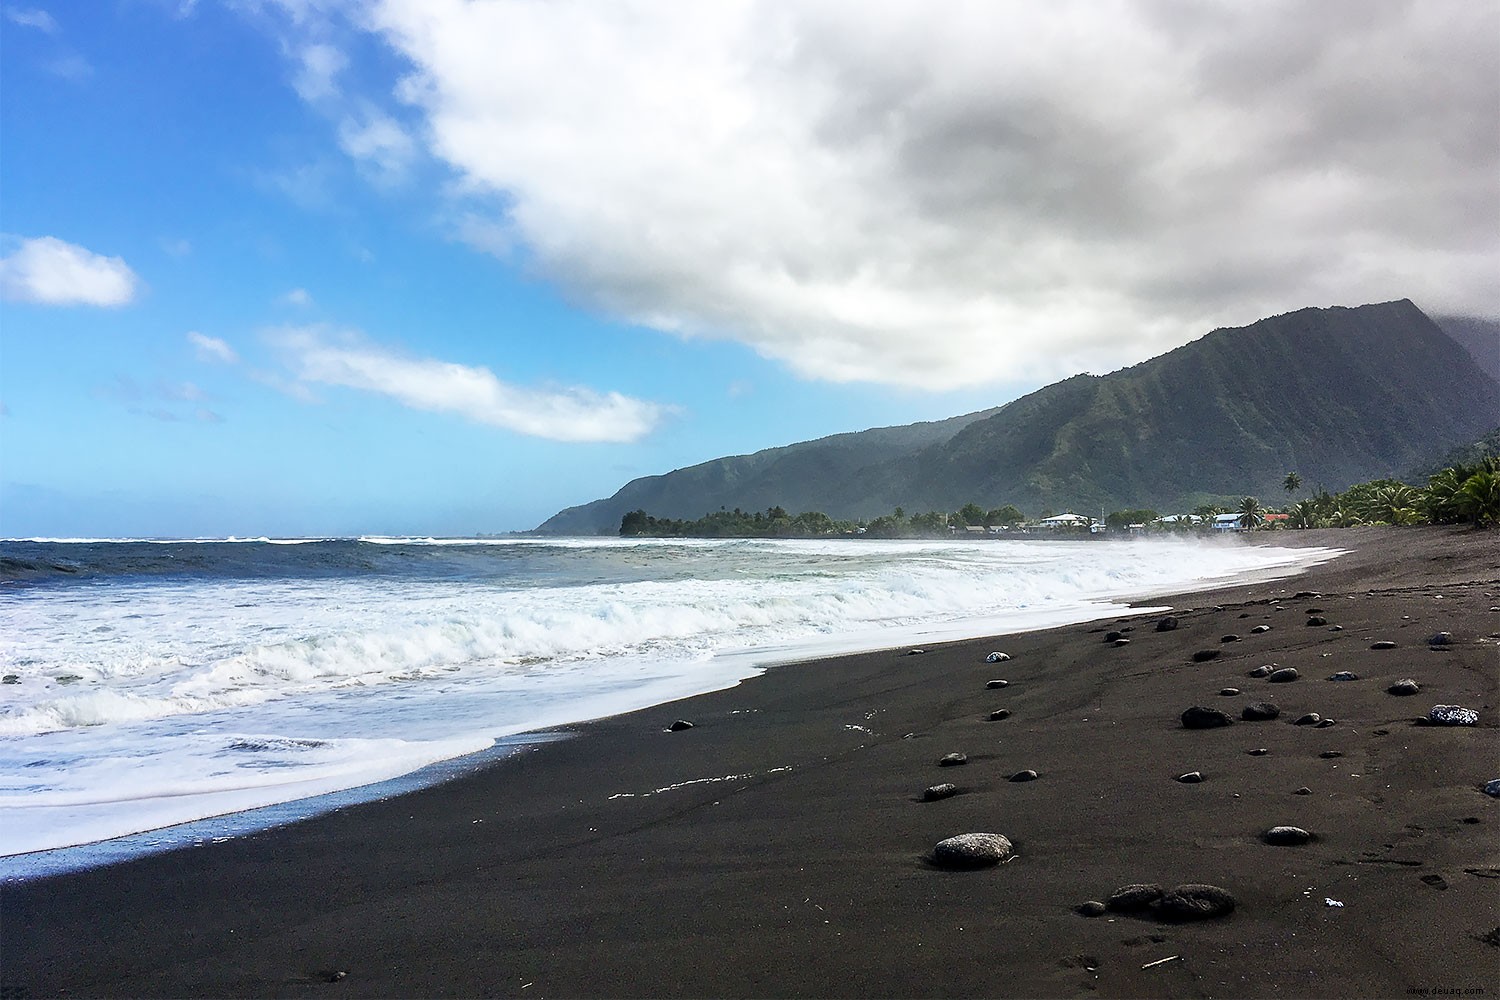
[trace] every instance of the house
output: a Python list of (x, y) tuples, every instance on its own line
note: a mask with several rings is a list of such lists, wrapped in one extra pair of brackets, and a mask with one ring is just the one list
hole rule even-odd
[(1083, 528), (1089, 526), (1093, 523), (1091, 518), (1073, 513), (1067, 513), (1046, 518), (1040, 522), (1043, 527), (1054, 529)]
[(1241, 514), (1237, 513), (1228, 513), (1216, 515), (1213, 522), (1213, 529), (1216, 531), (1237, 531), (1242, 530), (1240, 523)]

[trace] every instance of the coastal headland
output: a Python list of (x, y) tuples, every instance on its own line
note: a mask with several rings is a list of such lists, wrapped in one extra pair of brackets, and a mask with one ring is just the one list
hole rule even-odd
[[(1347, 554), (1292, 578), (1186, 595), (1143, 595), (1140, 606), (1171, 606), (1171, 612), (779, 667), (734, 688), (576, 727), (577, 738), (548, 744), (450, 782), (241, 838), (0, 888), (0, 974), (6, 997), (163, 996), (681, 996), (1483, 996), (1500, 982), (1500, 800), (1482, 789), (1500, 774), (1500, 532), (1455, 528), (1361, 528), (1265, 534), (1267, 543), (1337, 547)], [(1203, 920), (1170, 921), (1154, 910), (1078, 911), (1127, 885), (1216, 885), (1234, 898), (1233, 912)], [(1005, 864), (948, 871), (931, 862), (938, 841), (972, 831), (1005, 835), (1015, 852)], [(1475, 710), (1477, 725), (1419, 725), (1438, 704)], [(1193, 706), (1221, 711), (1231, 724), (1187, 729), (1181, 715)], [(1296, 846), (1266, 842), (1275, 826), (1305, 829), (1312, 839)], [(1261, 666), (1296, 669), (1290, 683), (1254, 675)], [(1273, 702), (1277, 717), (1252, 722), (1245, 708)], [(953, 783), (958, 793), (925, 802), (924, 789)], [(1416, 694), (1390, 693), (1409, 678)]]

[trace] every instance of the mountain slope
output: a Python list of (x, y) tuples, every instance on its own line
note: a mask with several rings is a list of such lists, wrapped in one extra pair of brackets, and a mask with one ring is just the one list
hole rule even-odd
[[(659, 516), (695, 517), (723, 505), (757, 510), (776, 503), (795, 511), (817, 509), (841, 518), (871, 517), (900, 505), (912, 510), (952, 510), (971, 500), (989, 508), (1011, 502), (1029, 512), (1070, 508), (1089, 513), (1143, 505), (1173, 512), (1213, 499), (1243, 496), (1279, 497), (1285, 473), (1296, 470), (1308, 486), (1334, 490), (1371, 478), (1399, 475), (1436, 452), (1484, 433), (1500, 421), (1500, 386), (1467, 351), (1408, 300), (1351, 308), (1303, 309), (1240, 328), (1220, 330), (1157, 358), (1105, 376), (1081, 375), (1056, 383), (998, 409), (933, 425), (884, 429), (886, 452), (879, 436), (847, 435), (715, 462), (629, 484), (612, 498), (561, 513), (540, 530), (590, 533), (614, 530), (624, 512), (639, 507)], [(840, 438), (860, 438), (860, 446), (843, 455), (825, 449)], [(928, 427), (929, 440), (898, 436), (897, 432)]]

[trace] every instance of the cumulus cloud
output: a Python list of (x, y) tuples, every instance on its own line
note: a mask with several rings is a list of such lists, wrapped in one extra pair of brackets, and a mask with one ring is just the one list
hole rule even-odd
[(456, 414), (472, 422), (505, 428), (519, 433), (560, 441), (624, 442), (636, 440), (650, 432), (665, 415), (665, 407), (612, 392), (601, 393), (585, 388), (537, 390), (506, 384), (488, 369), (425, 358), (410, 357), (372, 343), (356, 333), (316, 326), (275, 330), (268, 339), (284, 353), (291, 372), (299, 382), (345, 387), (381, 394), (413, 409)]
[(417, 149), (414, 141), (393, 118), (372, 109), (366, 109), (362, 115), (345, 117), (338, 127), (339, 146), (351, 157), (366, 167), (375, 180), (384, 183), (394, 183), (404, 179), (415, 157)]
[(348, 66), (348, 59), (338, 48), (324, 41), (303, 46), (298, 54), (298, 70), (293, 80), (294, 89), (302, 99), (311, 103), (335, 98), (339, 92), (337, 77)]
[(199, 361), (221, 364), (236, 364), (240, 358), (232, 347), (223, 339), (205, 335), (196, 331), (189, 331), (186, 336), (189, 343), (193, 346), (195, 355)]
[(306, 289), (298, 287), (291, 290), (283, 295), (280, 300), (283, 304), (303, 308), (311, 306), (314, 302), (311, 295)]
[(85, 305), (106, 307), (121, 306), (133, 300), (139, 285), (139, 279), (122, 258), (96, 254), (82, 247), (49, 236), (22, 240), (17, 250), (0, 260), (0, 296), (7, 300), (52, 305)]
[[(394, 92), (422, 116), (422, 140), (458, 174), (468, 232), (486, 249), (523, 248), (524, 258), (574, 294), (617, 316), (664, 331), (737, 340), (809, 377), (948, 387), (1005, 378), (1050, 376), (1135, 361), (1225, 324), (1304, 306), (1409, 297), (1436, 311), (1500, 314), (1495, 204), (1500, 204), (1499, 77), (1493, 70), (1500, 7), (1457, 0), (1332, 0), (1310, 3), (1177, 0), (946, 3), (942, 5), (742, 0), (707, 4), (382, 0), (354, 16), (410, 63)], [(345, 119), (338, 136), (347, 152), (391, 172), (409, 161), (411, 134), (381, 115)]]

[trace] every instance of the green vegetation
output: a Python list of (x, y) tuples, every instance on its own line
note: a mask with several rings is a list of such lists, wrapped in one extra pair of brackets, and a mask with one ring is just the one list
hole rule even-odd
[(856, 527), (850, 522), (835, 521), (822, 512), (806, 512), (793, 516), (778, 505), (763, 512), (746, 513), (738, 508), (710, 513), (694, 521), (675, 519), (658, 519), (638, 509), (624, 515), (619, 532), (621, 536), (734, 538), (740, 537), (811, 538), (853, 533)]

